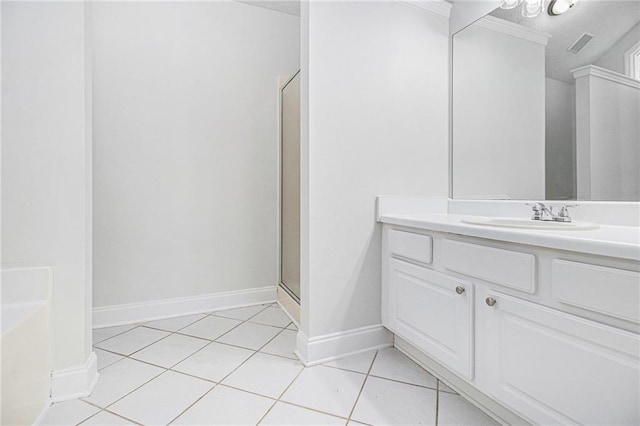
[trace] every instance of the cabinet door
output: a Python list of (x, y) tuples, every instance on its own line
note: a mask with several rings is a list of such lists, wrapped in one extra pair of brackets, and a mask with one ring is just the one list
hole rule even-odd
[[(485, 392), (523, 416), (539, 424), (640, 425), (640, 340), (638, 335), (617, 329), (538, 305), (489, 291), (477, 303), (477, 363), (483, 366), (477, 377), (478, 386)], [(493, 298), (487, 301), (484, 297)]]
[(387, 291), (385, 305), (387, 311), (384, 315), (385, 326), (442, 364), (466, 378), (471, 379), (473, 375), (473, 336), (472, 331), (473, 287), (470, 283), (418, 266), (395, 259), (390, 259)]

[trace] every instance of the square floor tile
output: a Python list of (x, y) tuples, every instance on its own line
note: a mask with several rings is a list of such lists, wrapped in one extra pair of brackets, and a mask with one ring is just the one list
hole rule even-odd
[(107, 426), (133, 425), (135, 425), (135, 423), (121, 417), (105, 411), (101, 411), (101, 412), (93, 416), (80, 424), (84, 425)]
[(455, 395), (443, 392), (439, 394), (438, 417), (438, 425), (446, 426), (451, 425), (461, 426), (468, 425), (480, 426), (499, 425), (496, 421), (459, 395)]
[(296, 340), (297, 332), (285, 329), (266, 345), (261, 350), (261, 352), (285, 357), (293, 359), (297, 359), (296, 355), (293, 353), (296, 348)]
[(170, 333), (163, 331), (142, 327), (138, 327), (106, 340), (96, 345), (96, 347), (127, 356), (169, 335)]
[(395, 348), (388, 348), (379, 351), (373, 364), (370, 374), (375, 376), (428, 387), (433, 389), (437, 389), (437, 379), (415, 363)]
[(260, 425), (267, 425), (280, 426), (289, 425), (293, 426), (300, 425), (344, 425), (347, 419), (332, 416), (311, 410), (281, 402), (278, 402), (269, 412), (260, 423)]
[(254, 354), (254, 351), (213, 342), (201, 350), (172, 368), (174, 370), (179, 371), (199, 377), (218, 382), (228, 375), (247, 359)]
[(222, 383), (231, 386), (277, 399), (303, 368), (300, 362), (272, 355), (257, 353), (226, 378)]
[(179, 330), (205, 317), (205, 314), (196, 314), (190, 315), (177, 317), (158, 320), (143, 323), (143, 325), (148, 327), (174, 332)]
[(174, 334), (157, 342), (131, 355), (132, 358), (147, 362), (167, 368), (169, 368), (193, 354), (205, 346), (210, 343), (210, 341), (188, 336)]
[(212, 340), (217, 338), (242, 323), (242, 321), (214, 316), (206, 316), (206, 317), (180, 330), (179, 333)]
[(251, 322), (285, 328), (292, 322), (291, 320), (284, 312), (280, 307), (269, 307), (253, 317), (249, 321)]
[(349, 356), (333, 361), (323, 364), (323, 365), (336, 368), (363, 373), (368, 373), (373, 361), (376, 351), (369, 351), (362, 353)]
[(306, 368), (297, 378), (281, 398), (284, 401), (343, 417), (348, 417), (364, 382), (365, 375), (323, 366)]
[(142, 424), (150, 425), (167, 424), (185, 410), (214, 386), (214, 384), (206, 381), (170, 371), (169, 370), (114, 404), (109, 409), (114, 412)]
[(430, 389), (369, 376), (359, 398), (352, 416), (354, 420), (372, 424), (407, 425), (435, 425), (436, 417), (437, 391)]
[(84, 399), (101, 407), (106, 407), (122, 397), (166, 370), (126, 358), (103, 369), (100, 373), (98, 380), (92, 394)]
[(71, 400), (57, 403), (55, 403), (51, 406), (46, 416), (40, 424), (43, 425), (64, 425), (77, 424), (90, 417), (101, 410), (78, 399)]
[(244, 347), (250, 349), (258, 350), (267, 343), (281, 331), (279, 328), (246, 322), (239, 326), (217, 340), (218, 342)]
[(92, 344), (94, 345), (107, 339), (115, 336), (119, 334), (123, 333), (136, 327), (136, 325), (121, 325), (123, 326), (118, 326), (102, 328), (93, 329), (92, 336)]
[(109, 352), (96, 348), (94, 348), (94, 352), (97, 358), (97, 367), (99, 371), (106, 367), (124, 358), (123, 356), (119, 355)]
[(218, 385), (184, 413), (172, 424), (179, 425), (255, 425), (264, 415), (275, 401), (260, 396)]
[(251, 306), (239, 308), (217, 311), (212, 313), (212, 315), (244, 321), (252, 317), (266, 308), (269, 305), (254, 305), (256, 306)]

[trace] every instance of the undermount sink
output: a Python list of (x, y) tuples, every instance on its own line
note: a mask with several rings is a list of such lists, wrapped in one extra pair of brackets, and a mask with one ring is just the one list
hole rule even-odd
[(520, 218), (467, 218), (460, 220), (464, 223), (477, 225), (512, 228), (550, 230), (591, 230), (598, 229), (600, 225), (587, 222), (570, 222), (544, 221)]

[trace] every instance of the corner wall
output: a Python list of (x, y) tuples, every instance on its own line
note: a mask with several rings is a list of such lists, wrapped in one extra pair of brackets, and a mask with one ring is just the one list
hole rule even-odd
[(84, 2), (20, 2), (2, 1), (2, 266), (53, 266), (52, 304), (53, 352), (53, 399), (57, 400), (87, 394), (96, 376), (95, 359), (92, 355), (90, 335), (91, 323), (91, 173), (90, 102), (90, 75), (85, 72), (89, 61)]
[(434, 196), (447, 197), (448, 188), (448, 5), (443, 2), (427, 2), (437, 6), (428, 11), (409, 3), (392, 1), (372, 2), (302, 2), (302, 74), (301, 197), (302, 315), (298, 349), (305, 361), (313, 362), (325, 355), (313, 350), (326, 338), (347, 338), (336, 350), (344, 352), (362, 349), (362, 345), (389, 344), (389, 337), (381, 326), (380, 226), (375, 220), (375, 199), (377, 195)]

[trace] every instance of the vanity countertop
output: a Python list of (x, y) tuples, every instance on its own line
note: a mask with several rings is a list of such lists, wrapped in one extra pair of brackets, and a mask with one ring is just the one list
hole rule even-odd
[(379, 221), (383, 223), (416, 228), (509, 242), (539, 246), (543, 247), (640, 261), (640, 228), (633, 226), (600, 225), (600, 229), (592, 230), (550, 230), (507, 228), (463, 223), (462, 219), (477, 218), (476, 216), (449, 214), (389, 214), (380, 216)]

